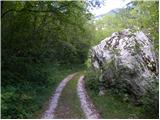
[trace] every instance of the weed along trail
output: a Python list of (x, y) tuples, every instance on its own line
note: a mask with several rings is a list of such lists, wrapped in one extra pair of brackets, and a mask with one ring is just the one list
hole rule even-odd
[(54, 117), (54, 113), (58, 103), (58, 101), (63, 89), (67, 83), (68, 82), (77, 74), (75, 73), (73, 74), (72, 74), (68, 76), (63, 80), (62, 81), (59, 85), (54, 93), (54, 94), (51, 98), (49, 104), (49, 105), (46, 110), (42, 116), (42, 119), (53, 119)]
[(85, 91), (84, 80), (84, 76), (81, 76), (78, 81), (77, 88), (77, 92), (80, 99), (81, 105), (81, 109), (82, 107), (84, 114), (85, 112), (85, 117), (88, 119), (99, 119), (100, 117), (99, 113), (96, 111), (95, 107), (91, 101), (88, 95), (87, 94), (86, 89)]

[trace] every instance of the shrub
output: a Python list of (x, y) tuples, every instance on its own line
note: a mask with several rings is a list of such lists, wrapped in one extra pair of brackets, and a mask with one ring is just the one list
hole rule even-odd
[(86, 87), (86, 88), (92, 90), (96, 92), (96, 93), (99, 92), (99, 80), (100, 72), (99, 71), (95, 71), (90, 69), (86, 72), (85, 77), (85, 79), (86, 83), (85, 81)]
[(144, 117), (151, 118), (155, 118), (155, 119), (159, 118), (159, 89), (158, 85), (159, 85), (158, 79), (157, 81), (153, 83), (152, 87), (146, 94), (142, 99), (143, 103), (143, 110), (144, 108), (143, 114), (146, 116)]

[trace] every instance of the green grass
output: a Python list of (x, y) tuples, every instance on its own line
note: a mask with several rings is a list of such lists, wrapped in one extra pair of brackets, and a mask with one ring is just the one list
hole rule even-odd
[[(48, 72), (48, 78), (50, 82), (51, 83), (48, 83), (47, 87), (43, 88), (43, 91), (38, 93), (36, 96), (36, 97), (37, 100), (35, 101), (39, 102), (40, 110), (39, 110), (34, 114), (34, 118), (40, 118), (42, 113), (43, 113), (45, 108), (48, 103), (50, 96), (52, 95), (56, 88), (58, 86), (61, 81), (62, 80), (69, 74), (70, 74), (76, 71), (77, 70), (71, 69), (67, 66), (56, 65), (52, 64), (47, 64), (44, 68), (44, 70)], [(42, 86), (41, 87), (42, 89)]]
[[(21, 83), (18, 83), (6, 86), (5, 87), (3, 86), (1, 90), (1, 100), (2, 98), (1, 105), (2, 108), (1, 113), (2, 113), (1, 118), (7, 119), (12, 118), (24, 118), (22, 119), (31, 118), (40, 118), (43, 111), (48, 102), (50, 97), (53, 93), (53, 92), (56, 88), (62, 79), (64, 79), (67, 75), (77, 71), (80, 69), (83, 69), (83, 67), (79, 66), (68, 66), (50, 63), (45, 63), (47, 64), (43, 64), (39, 65), (38, 63), (39, 68), (41, 68), (46, 74), (47, 75), (40, 79), (44, 79), (48, 82), (43, 83), (45, 84), (40, 84), (32, 83), (26, 80), (20, 79), (20, 80), (25, 82)], [(36, 75), (38, 74), (34, 75), (35, 70), (33, 73), (29, 73), (31, 74), (35, 77), (41, 82), (38, 78), (40, 78)], [(36, 65), (32, 67), (36, 67), (38, 65)]]
[(67, 76), (72, 73), (76, 72), (84, 68), (82, 67), (84, 66), (79, 65), (79, 66), (77, 65), (76, 67), (72, 66), (61, 65), (55, 64), (57, 65), (53, 64), (50, 63), (50, 64), (45, 65), (44, 69), (49, 73), (48, 78), (50, 82), (47, 87), (44, 88), (43, 92), (38, 94), (37, 97), (37, 101), (38, 101), (41, 108), (41, 109), (37, 111), (34, 115), (34, 118), (40, 118), (45, 109), (48, 104), (49, 99), (61, 81), (62, 80)]
[(109, 92), (107, 92), (105, 96), (101, 96), (97, 95), (93, 90), (92, 92), (89, 88), (88, 91), (88, 93), (97, 109), (103, 119), (122, 119), (135, 118), (139, 118), (142, 110), (142, 108), (134, 106), (133, 104), (128, 102), (124, 102), (119, 98), (114, 96)]
[(77, 95), (77, 82), (81, 74), (79, 72), (65, 87), (63, 91), (59, 100), (58, 107), (57, 106), (55, 114), (56, 118), (59, 118), (64, 119), (62, 118), (69, 119), (80, 119), (85, 118), (82, 110), (81, 109), (80, 105), (80, 101)]

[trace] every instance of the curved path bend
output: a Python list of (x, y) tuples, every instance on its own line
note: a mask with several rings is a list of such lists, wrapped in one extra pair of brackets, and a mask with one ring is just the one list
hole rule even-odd
[[(91, 101), (88, 95), (87, 96), (87, 91), (85, 90), (84, 77), (85, 76), (81, 76), (78, 81), (77, 86), (77, 93), (80, 100), (81, 107), (85, 115), (85, 118), (88, 119), (99, 119), (100, 117), (99, 113), (96, 111), (95, 107)], [(47, 108), (43, 114), (41, 118), (42, 119), (52, 119), (56, 117), (56, 111), (55, 111), (57, 107), (59, 99), (64, 88), (69, 81), (73, 79), (73, 77), (78, 73), (74, 73), (74, 74), (69, 75), (64, 79), (62, 81), (56, 89), (56, 90), (51, 98), (49, 102), (49, 104)]]
[(53, 119), (54, 118), (54, 114), (56, 107), (57, 107), (59, 98), (63, 90), (66, 85), (76, 74), (75, 72), (74, 74), (72, 74), (68, 76), (63, 80), (62, 81), (56, 89), (55, 93), (53, 95), (50, 100), (49, 105), (47, 109), (42, 116), (42, 119)]

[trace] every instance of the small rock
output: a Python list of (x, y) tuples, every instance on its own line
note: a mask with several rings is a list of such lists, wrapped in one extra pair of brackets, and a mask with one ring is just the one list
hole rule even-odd
[(99, 91), (99, 96), (104, 96), (105, 95), (105, 91), (101, 91), (103, 90)]

